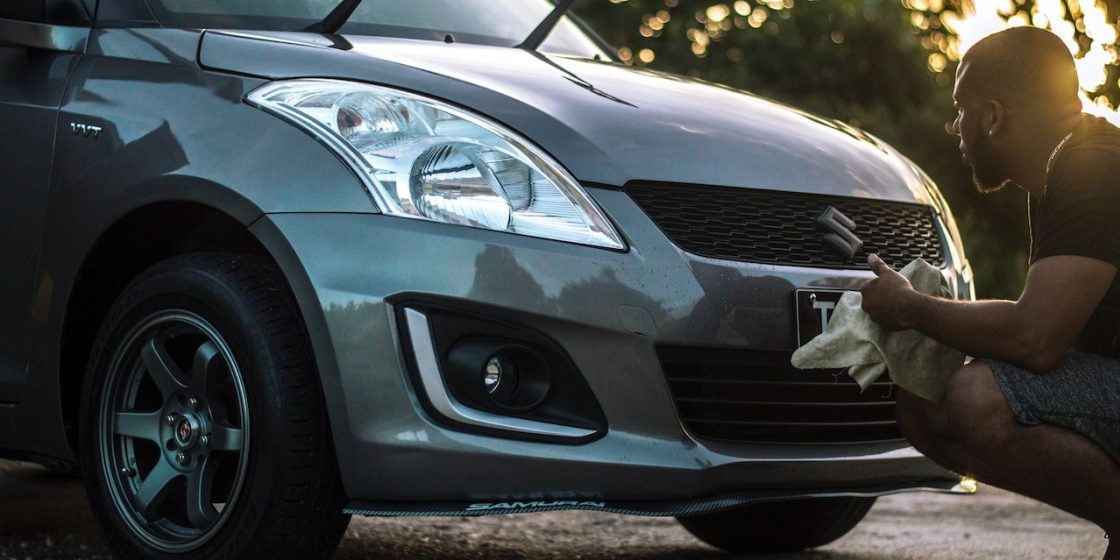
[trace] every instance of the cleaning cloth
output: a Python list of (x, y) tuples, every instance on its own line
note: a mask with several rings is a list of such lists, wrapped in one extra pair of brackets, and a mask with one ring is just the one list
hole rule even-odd
[[(795, 352), (791, 359), (792, 366), (803, 369), (849, 368), (848, 372), (863, 391), (886, 371), (896, 385), (932, 402), (940, 402), (944, 396), (948, 376), (963, 365), (965, 357), (963, 353), (949, 347), (914, 330), (888, 331), (876, 324), (862, 308), (862, 293), (848, 292), (841, 296), (824, 331)], [(914, 260), (899, 272), (911, 282), (915, 290), (930, 295), (949, 296), (947, 284), (938, 270), (920, 258)]]

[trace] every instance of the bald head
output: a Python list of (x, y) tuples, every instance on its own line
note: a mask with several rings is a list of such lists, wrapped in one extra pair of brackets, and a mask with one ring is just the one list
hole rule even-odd
[(999, 101), (1012, 111), (1020, 110), (1042, 117), (1054, 117), (1082, 110), (1078, 95), (1079, 83), (1073, 58), (1065, 44), (1052, 32), (1032, 27), (1015, 27), (990, 35), (974, 45), (962, 58), (958, 81), (966, 81), (968, 90), (980, 97)]

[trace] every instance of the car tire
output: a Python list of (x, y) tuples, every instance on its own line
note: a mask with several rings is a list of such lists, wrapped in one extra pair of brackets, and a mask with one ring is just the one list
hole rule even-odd
[(824, 545), (844, 536), (861, 521), (875, 502), (875, 498), (843, 497), (839, 498), (808, 499), (758, 504), (728, 511), (677, 518), (684, 528), (705, 543), (730, 552), (742, 554), (765, 554), (797, 551)]
[(198, 253), (171, 258), (142, 273), (117, 297), (100, 329), (86, 373), (80, 430), (82, 467), (90, 505), (103, 534), (115, 556), (127, 559), (208, 558), (328, 558), (337, 546), (350, 520), (342, 511), (345, 501), (316, 365), (297, 305), (278, 270), (265, 258), (223, 253)]

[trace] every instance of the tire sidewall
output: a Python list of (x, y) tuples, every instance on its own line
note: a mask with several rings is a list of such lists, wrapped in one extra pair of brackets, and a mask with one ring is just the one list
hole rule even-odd
[(825, 498), (805, 498), (755, 504), (736, 509), (677, 518), (683, 527), (700, 540), (729, 552), (740, 554), (771, 554), (793, 552), (825, 545), (840, 538), (854, 528), (864, 517), (876, 501), (875, 497), (829, 497)]
[[(115, 554), (125, 558), (181, 558), (185, 557), (240, 558), (246, 555), (265, 518), (269, 500), (276, 486), (276, 470), (279, 466), (264, 459), (281, 456), (284, 450), (272, 448), (279, 439), (271, 431), (282, 429), (284, 416), (274, 348), (246, 294), (240, 294), (216, 272), (180, 266), (171, 261), (151, 269), (131, 284), (112, 307), (94, 345), (86, 375), (81, 415), (80, 435), (83, 472), (91, 506), (102, 515), (94, 515)], [(105, 480), (99, 443), (100, 409), (104, 392), (113, 388), (106, 386), (108, 371), (120, 346), (139, 323), (155, 314), (170, 309), (180, 309), (200, 316), (212, 325), (226, 341), (242, 374), (248, 403), (251, 434), (243, 483), (232, 512), (216, 534), (200, 547), (181, 553), (162, 552), (146, 546), (122, 518)]]

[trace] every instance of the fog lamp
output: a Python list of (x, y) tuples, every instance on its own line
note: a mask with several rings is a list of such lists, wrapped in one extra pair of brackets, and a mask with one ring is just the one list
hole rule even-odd
[(552, 370), (539, 352), (525, 345), (502, 339), (468, 338), (456, 344), (448, 354), (447, 379), (457, 395), (461, 396), (466, 403), (487, 410), (528, 410), (537, 406), (546, 398), (552, 387)]
[(501, 405), (520, 408), (537, 404), (541, 395), (528, 394), (523, 390), (518, 390), (521, 383), (519, 365), (516, 356), (524, 353), (516, 348), (506, 348), (492, 355), (487, 361), (483, 374), (483, 382), (487, 392), (494, 401)]
[(493, 394), (499, 387), (501, 383), (503, 371), (501, 361), (497, 356), (491, 358), (486, 367), (484, 379), (485, 386), (488, 393)]

